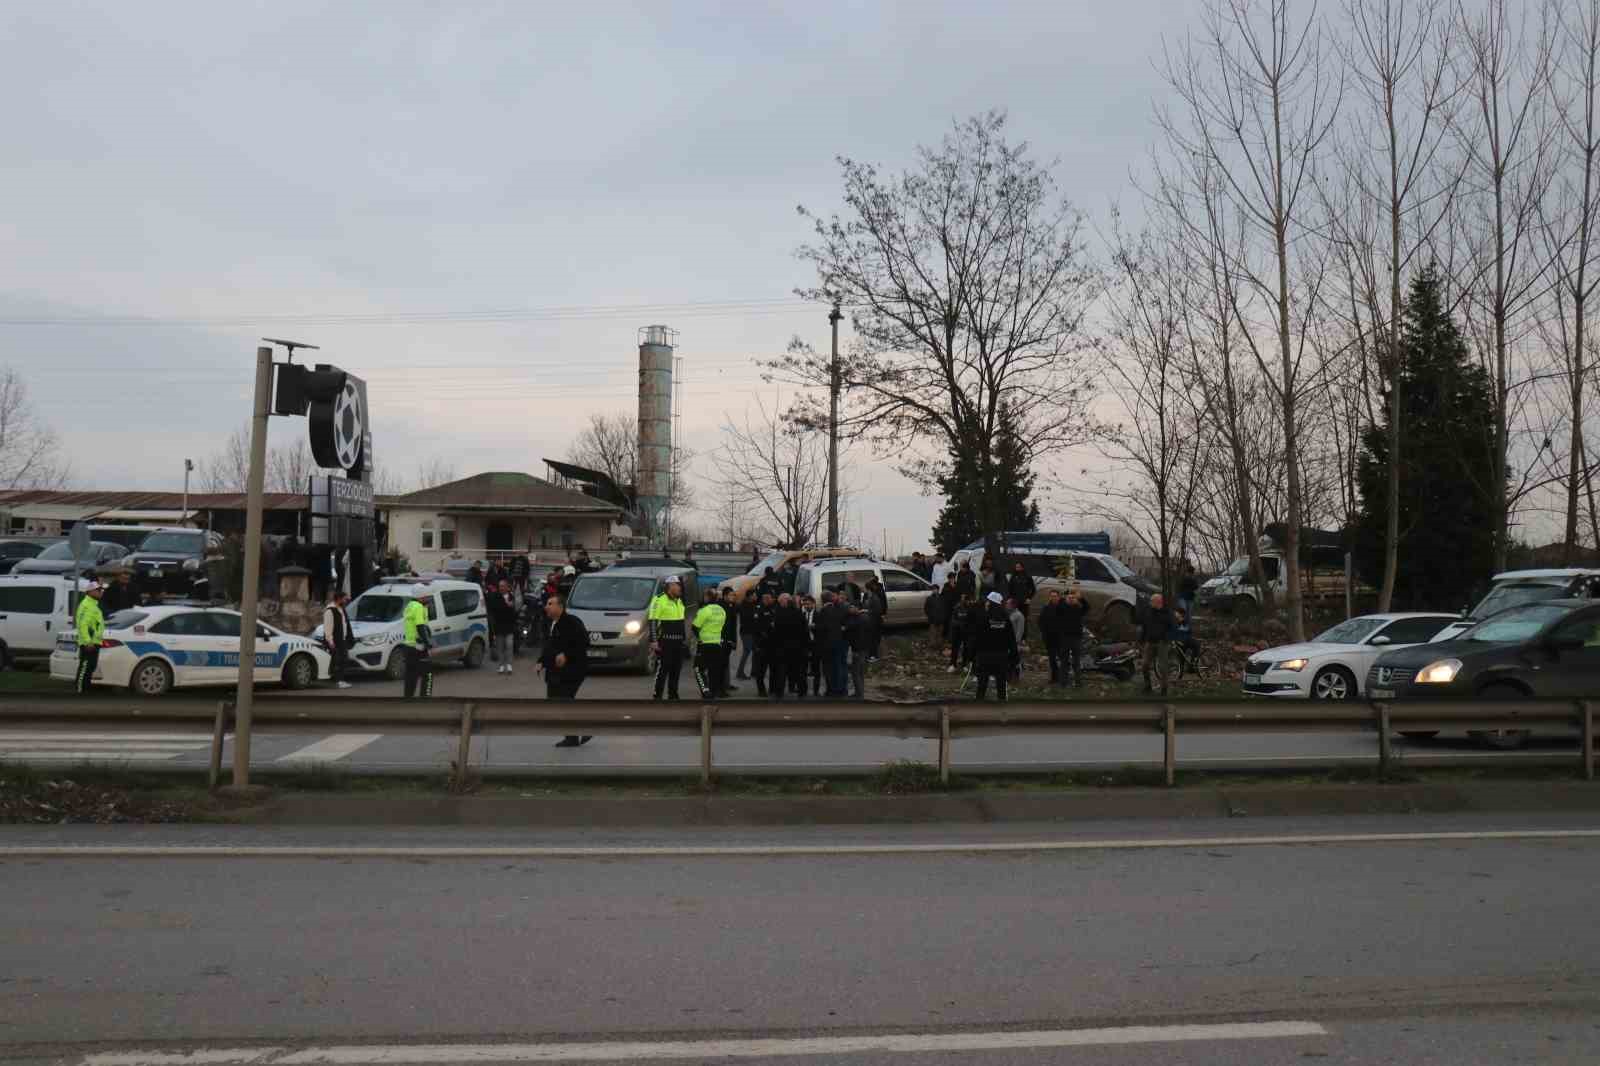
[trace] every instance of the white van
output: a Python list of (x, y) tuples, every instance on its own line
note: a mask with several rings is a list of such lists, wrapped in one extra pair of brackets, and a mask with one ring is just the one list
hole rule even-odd
[[(482, 666), (488, 651), (488, 616), (481, 589), (472, 583), (450, 579), (428, 579), (411, 576), (388, 579), (364, 591), (349, 604), (347, 610), (356, 644), (350, 651), (349, 666), (360, 672), (383, 674), (396, 681), (404, 676), (404, 657), (394, 652), (404, 641), (403, 611), (408, 603), (421, 591), (433, 638), (432, 657), (434, 662), (460, 661), (470, 669)], [(324, 638), (321, 625), (312, 632), (313, 640)]]
[(853, 602), (861, 603), (867, 581), (876, 576), (884, 587), (888, 608), (884, 620), (884, 626), (926, 625), (925, 603), (935, 587), (899, 565), (863, 557), (852, 558), (821, 558), (802, 565), (797, 576), (795, 592), (797, 596), (811, 596), (820, 603), (823, 591), (844, 591)]
[(0, 663), (49, 661), (59, 635), (75, 633), (74, 614), (82, 591), (89, 586), (84, 580), (74, 583), (68, 575), (27, 574), (0, 576)]

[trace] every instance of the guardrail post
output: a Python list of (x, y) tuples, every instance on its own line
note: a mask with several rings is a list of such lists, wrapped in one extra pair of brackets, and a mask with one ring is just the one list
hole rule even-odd
[(475, 705), (472, 701), (465, 701), (462, 706), (458, 747), (453, 777), (453, 786), (458, 789), (464, 787), (468, 777), (473, 720)]
[(1167, 703), (1163, 708), (1164, 752), (1164, 766), (1165, 784), (1169, 787), (1175, 786), (1176, 740), (1176, 706)]
[(707, 705), (701, 707), (701, 787), (709, 787), (711, 783), (713, 762), (712, 755), (712, 722), (714, 714), (714, 707)]
[(213, 729), (208, 775), (208, 787), (212, 792), (219, 787), (226, 725), (232, 710), (232, 703), (225, 699), (219, 701)]
[(949, 785), (951, 761), (951, 714), (949, 706), (940, 706), (939, 770), (941, 785)]
[(1582, 735), (1582, 757), (1585, 780), (1593, 780), (1595, 775), (1595, 733), (1594, 706), (1591, 702), (1579, 700), (1577, 704), (1580, 716)]
[(1380, 781), (1386, 781), (1389, 773), (1391, 758), (1391, 734), (1390, 711), (1388, 703), (1376, 703), (1378, 719), (1379, 745), (1379, 758), (1378, 775)]

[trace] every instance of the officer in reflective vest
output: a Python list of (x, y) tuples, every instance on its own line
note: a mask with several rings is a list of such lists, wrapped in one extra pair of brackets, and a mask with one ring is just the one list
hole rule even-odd
[(416, 698), (420, 685), (421, 697), (427, 698), (433, 695), (433, 675), (430, 655), (432, 640), (431, 630), (428, 625), (427, 592), (418, 590), (403, 612), (404, 642), (401, 653), (405, 655), (404, 698)]
[(717, 679), (721, 676), (720, 665), (725, 649), (721, 642), (726, 613), (721, 604), (712, 599), (702, 605), (695, 614), (693, 624), (698, 642), (694, 666), (696, 682), (704, 699), (713, 700), (720, 696)]
[(651, 647), (658, 660), (654, 682), (653, 699), (661, 700), (664, 688), (669, 700), (679, 700), (679, 682), (683, 663), (687, 655), (687, 632), (681, 584), (677, 577), (669, 578), (664, 592), (652, 598), (647, 611), (647, 621), (650, 628)]
[(98, 665), (98, 660), (104, 633), (104, 619), (99, 602), (104, 592), (104, 586), (97, 581), (90, 584), (76, 610), (75, 619), (78, 659), (76, 679), (76, 691), (82, 695), (90, 692), (92, 679)]

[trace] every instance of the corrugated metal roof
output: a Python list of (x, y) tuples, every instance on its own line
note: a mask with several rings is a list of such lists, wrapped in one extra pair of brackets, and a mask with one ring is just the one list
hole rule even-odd
[(514, 472), (490, 472), (385, 500), (385, 506), (432, 508), (445, 511), (456, 509), (519, 511), (546, 511), (564, 513), (583, 512), (610, 515), (620, 513), (620, 508), (586, 494), (563, 488), (529, 474)]
[[(181, 492), (6, 490), (0, 490), (0, 508), (18, 514), (17, 507), (32, 506), (70, 507), (82, 509), (84, 513), (77, 517), (86, 517), (112, 510), (153, 510), (182, 511), (184, 498)], [(245, 510), (245, 494), (217, 494), (191, 493), (188, 498), (189, 512), (213, 510)], [(310, 506), (306, 494), (267, 493), (263, 498), (266, 510), (304, 510)]]

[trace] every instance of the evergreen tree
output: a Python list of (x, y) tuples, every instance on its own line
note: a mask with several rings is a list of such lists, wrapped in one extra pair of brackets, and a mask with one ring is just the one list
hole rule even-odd
[[(1487, 472), (1493, 470), (1493, 387), (1484, 369), (1472, 362), (1465, 340), (1441, 302), (1442, 281), (1436, 266), (1430, 264), (1413, 279), (1403, 311), (1399, 377), (1403, 415), (1400, 449), (1399, 516), (1399, 560), (1395, 604), (1436, 610), (1461, 606), (1475, 582), (1493, 568), (1495, 502), (1484, 489)], [(1364, 430), (1357, 474), (1362, 501), (1353, 543), (1357, 569), (1373, 585), (1382, 579), (1389, 465), (1387, 388), (1381, 422)]]
[(1039, 508), (1031, 499), (1035, 478), (1030, 469), (1026, 452), (1016, 433), (1009, 411), (1002, 409), (999, 418), (999, 434), (995, 450), (993, 476), (984, 477), (974, 456), (952, 455), (951, 472), (938, 481), (946, 501), (932, 530), (932, 542), (947, 556), (986, 535), (983, 525), (985, 493), (1000, 504), (998, 512), (1004, 516), (1001, 528), (992, 532), (1035, 530), (1039, 522)]

